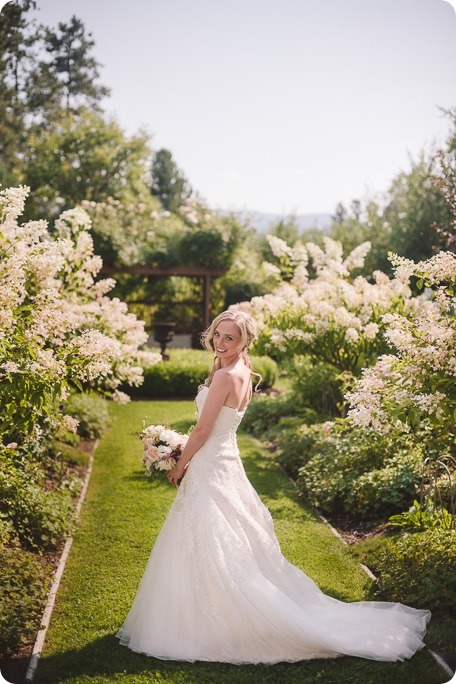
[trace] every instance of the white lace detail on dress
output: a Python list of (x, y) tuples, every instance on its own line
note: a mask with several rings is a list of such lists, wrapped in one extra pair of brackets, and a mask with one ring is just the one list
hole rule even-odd
[[(334, 657), (344, 654), (380, 660), (403, 660), (422, 647), (429, 612), (397, 604), (377, 602), (344, 603), (325, 595), (310, 578), (286, 560), (281, 553), (270, 514), (246, 477), (236, 440), (236, 432), (245, 412), (223, 406), (208, 439), (192, 458), (152, 552), (130, 612), (117, 635), (121, 642), (133, 650), (164, 659), (219, 661), (237, 663), (268, 663), (303, 660), (318, 657)], [(200, 412), (207, 397), (207, 388), (203, 387), (195, 399)]]

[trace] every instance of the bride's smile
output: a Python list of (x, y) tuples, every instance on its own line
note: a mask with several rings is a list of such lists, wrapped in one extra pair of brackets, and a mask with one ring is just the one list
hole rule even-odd
[(242, 341), (239, 332), (235, 323), (228, 321), (221, 321), (214, 332), (213, 339), (213, 343), (216, 354), (221, 362), (221, 367), (225, 367), (239, 358), (241, 350), (241, 345)]

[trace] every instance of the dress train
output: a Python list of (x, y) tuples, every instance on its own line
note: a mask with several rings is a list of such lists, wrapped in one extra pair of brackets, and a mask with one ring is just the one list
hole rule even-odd
[[(285, 559), (281, 552), (270, 515), (246, 476), (236, 442), (236, 432), (244, 413), (224, 405), (205, 444), (193, 457), (153, 549), (131, 609), (117, 636), (122, 644), (135, 651), (163, 659), (194, 661), (198, 660), (237, 663), (271, 663), (348, 655), (377, 660), (394, 661), (407, 659), (424, 646), (423, 639), (431, 612), (395, 603), (365, 601), (346, 603), (325, 595), (308, 576)], [(200, 411), (207, 395), (207, 388), (203, 388), (196, 397), (197, 406)]]

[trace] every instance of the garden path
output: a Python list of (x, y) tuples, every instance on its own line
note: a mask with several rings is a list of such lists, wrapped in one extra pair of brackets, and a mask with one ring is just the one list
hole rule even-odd
[[(144, 418), (150, 423), (163, 423), (165, 412), (172, 427), (185, 432), (195, 419), (195, 406), (191, 401), (136, 401), (124, 406), (111, 406), (112, 427), (97, 449), (93, 472), (79, 525), (63, 577), (43, 652), (34, 679), (35, 683), (58, 684), (94, 684), (123, 682), (127, 684), (241, 684), (245, 682), (325, 684), (382, 684), (386, 681), (399, 684), (442, 684), (448, 679), (426, 650), (405, 663), (382, 663), (346, 657), (334, 660), (319, 660), (290, 664), (236, 666), (227, 664), (198, 662), (194, 664), (155, 660), (132, 652), (120, 646), (114, 635), (129, 609), (153, 544), (175, 494), (175, 490), (162, 480), (147, 481), (140, 464), (141, 446), (134, 432), (140, 430)], [(240, 434), (239, 443), (248, 476), (273, 515), (277, 532), (284, 554), (317, 581), (325, 592), (337, 598), (349, 601), (367, 599), (371, 582), (340, 541), (299, 496), (291, 483), (256, 439)]]

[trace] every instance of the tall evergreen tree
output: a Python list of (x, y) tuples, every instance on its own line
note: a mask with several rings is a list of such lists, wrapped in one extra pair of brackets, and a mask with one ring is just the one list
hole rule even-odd
[(190, 185), (177, 166), (169, 150), (162, 148), (154, 154), (152, 169), (152, 182), (151, 191), (152, 195), (158, 197), (163, 207), (172, 213), (176, 212), (190, 196), (192, 192)]
[(98, 83), (100, 65), (91, 53), (95, 43), (87, 32), (81, 20), (74, 15), (68, 24), (59, 23), (57, 31), (44, 27), (43, 44), (50, 59), (40, 61), (34, 71), (29, 97), (31, 108), (41, 113), (42, 123), (50, 122), (64, 110), (77, 113), (85, 106), (100, 111), (99, 101), (110, 93), (108, 88)]
[(34, 21), (30, 17), (30, 12), (36, 8), (35, 0), (16, 0), (6, 4), (0, 13), (0, 181), (3, 185), (15, 182), (20, 179), (18, 172), (18, 157), (24, 144), (25, 137), (26, 117), (28, 106), (26, 94), (28, 80), (36, 44), (39, 39), (38, 32), (34, 30)]

